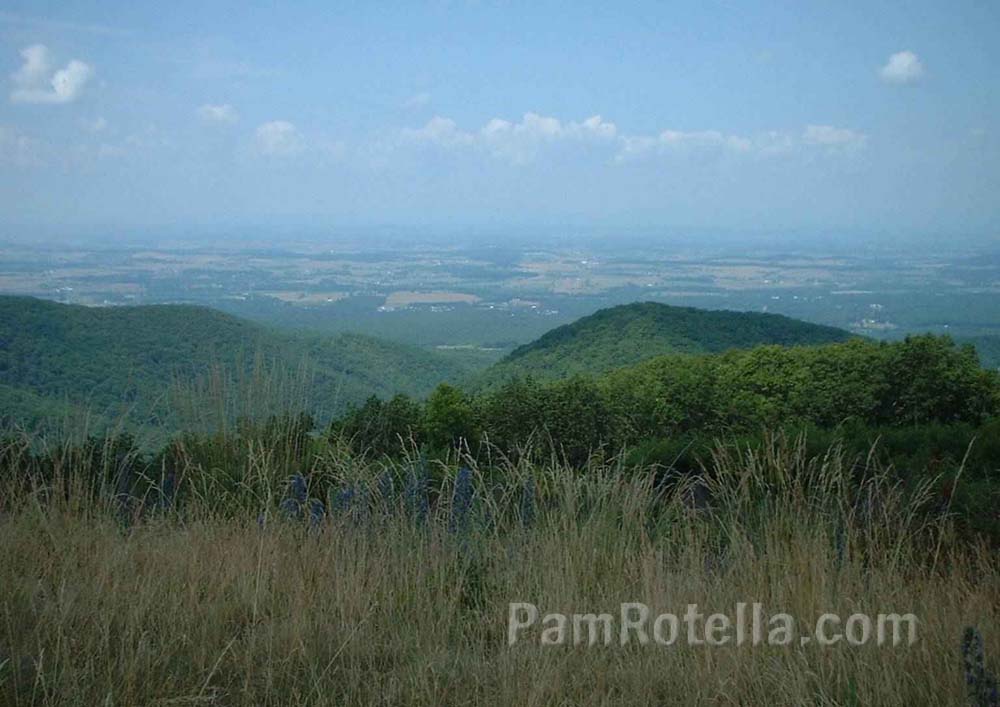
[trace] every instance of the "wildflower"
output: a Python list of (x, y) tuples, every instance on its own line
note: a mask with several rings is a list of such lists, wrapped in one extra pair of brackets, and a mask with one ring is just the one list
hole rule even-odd
[(985, 656), (982, 637), (978, 630), (972, 627), (967, 627), (964, 632), (961, 648), (968, 700), (969, 705), (973, 707), (998, 707), (1000, 700), (996, 678), (985, 668)]
[(527, 528), (533, 525), (535, 517), (535, 486), (533, 480), (529, 478), (523, 482), (520, 504), (520, 517), (522, 525)]
[(307, 501), (308, 493), (307, 486), (305, 478), (299, 474), (295, 474), (290, 478), (289, 489), (289, 496), (299, 503), (303, 504)]
[(294, 474), (289, 479), (287, 495), (279, 504), (279, 509), (285, 518), (292, 520), (301, 520), (304, 512), (304, 507), (308, 499), (308, 492), (305, 478), (299, 474)]
[(279, 503), (279, 509), (284, 517), (289, 520), (300, 520), (302, 517), (302, 505), (294, 497), (286, 497)]
[(353, 485), (348, 485), (337, 492), (332, 500), (331, 509), (339, 513), (346, 513), (350, 511), (356, 496), (356, 491)]
[(385, 471), (379, 476), (378, 483), (378, 490), (379, 498), (387, 507), (395, 494), (394, 481), (390, 471)]
[(422, 466), (418, 470), (414, 470), (409, 476), (405, 490), (406, 505), (409, 512), (418, 523), (424, 522), (429, 514), (429, 502), (427, 494), (427, 479)]
[(466, 528), (472, 506), (474, 490), (471, 470), (466, 467), (461, 467), (456, 477), (454, 492), (452, 502), (452, 512), (449, 524), (449, 531), (456, 532)]
[(316, 527), (321, 524), (325, 515), (325, 508), (323, 503), (317, 499), (312, 499), (309, 504), (309, 519), (312, 527)]

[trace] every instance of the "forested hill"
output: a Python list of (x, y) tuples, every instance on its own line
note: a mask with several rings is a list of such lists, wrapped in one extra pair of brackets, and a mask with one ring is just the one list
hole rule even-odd
[(1000, 370), (1000, 335), (986, 335), (962, 337), (957, 339), (958, 343), (965, 343), (972, 344), (976, 349), (983, 367), (992, 370)]
[(604, 309), (570, 324), (553, 329), (535, 341), (519, 348), (480, 376), (476, 382), (476, 386), (488, 386), (518, 375), (529, 375), (541, 379), (557, 379), (580, 373), (602, 373), (667, 353), (715, 353), (765, 344), (796, 345), (842, 342), (852, 337), (849, 333), (837, 328), (809, 323), (780, 315), (680, 307), (645, 301)]
[(331, 338), (286, 335), (205, 307), (178, 305), (94, 308), (61, 304), (30, 298), (0, 296), (0, 414), (8, 420), (31, 423), (86, 411), (98, 418), (115, 418), (127, 409), (137, 423), (169, 426), (176, 423), (166, 397), (196, 381), (240, 380), (243, 386), (256, 386), (255, 394), (298, 395), (311, 411), (334, 413), (373, 394), (383, 396), (404, 392), (421, 397), (437, 384), (464, 372), (449, 360), (420, 349), (350, 333)]

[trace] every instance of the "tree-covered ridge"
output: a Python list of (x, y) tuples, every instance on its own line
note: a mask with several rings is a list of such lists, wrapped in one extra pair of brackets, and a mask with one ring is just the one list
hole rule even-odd
[(753, 432), (765, 428), (800, 426), (830, 429), (846, 424), (872, 428), (899, 428), (933, 424), (978, 426), (1000, 413), (1000, 375), (982, 368), (973, 347), (955, 345), (949, 338), (923, 335), (892, 343), (854, 339), (843, 343), (788, 347), (770, 345), (718, 354), (670, 354), (595, 377), (580, 375), (552, 382), (520, 377), (474, 395), (449, 386), (441, 386), (422, 404), (400, 395), (387, 402), (372, 399), (334, 424), (334, 432), (362, 446), (390, 453), (400, 450), (400, 439), (434, 447), (446, 447), (463, 440), (473, 448), (485, 440), (507, 453), (539, 443), (578, 462), (597, 449), (621, 449), (694, 434), (701, 436)]
[(668, 353), (718, 353), (731, 349), (749, 348), (763, 344), (793, 345), (844, 342), (852, 335), (841, 329), (804, 322), (780, 315), (680, 307), (651, 302), (641, 302), (604, 309), (570, 324), (553, 329), (535, 341), (517, 349), (482, 375), (478, 384), (490, 386), (516, 375), (529, 375), (543, 379), (556, 379), (578, 374), (598, 374)]
[(967, 343), (975, 346), (980, 358), (982, 365), (986, 368), (996, 370), (1000, 370), (1000, 335), (993, 334), (965, 337), (958, 340), (962, 343)]
[(300, 403), (320, 412), (335, 413), (374, 394), (386, 396), (401, 392), (422, 397), (440, 382), (464, 372), (451, 361), (420, 349), (354, 334), (325, 338), (284, 334), (208, 308), (184, 305), (91, 308), (20, 297), (0, 297), (0, 400), (5, 418), (30, 423), (87, 410), (97, 417), (119, 417), (127, 410), (135, 422), (170, 427), (172, 412), (165, 398), (177, 381), (194, 381), (217, 372), (247, 376), (257, 366), (284, 377), (308, 380), (301, 393), (309, 397)]

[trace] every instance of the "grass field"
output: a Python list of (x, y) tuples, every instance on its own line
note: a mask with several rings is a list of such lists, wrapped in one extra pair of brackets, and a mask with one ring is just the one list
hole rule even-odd
[[(962, 704), (965, 690), (959, 644), (966, 625), (981, 630), (994, 671), (1000, 650), (1000, 562), (989, 550), (957, 535), (946, 514), (926, 509), (926, 494), (893, 485), (891, 473), (845, 457), (837, 450), (811, 460), (794, 440), (777, 438), (756, 453), (721, 448), (707, 472), (710, 504), (692, 504), (685, 484), (660, 484), (615, 460), (593, 462), (580, 473), (552, 463), (495, 461), (489, 466), (398, 464), (361, 459), (324, 446), (303, 457), (283, 446), (248, 445), (185, 450), (171, 504), (162, 504), (162, 482), (147, 484), (143, 498), (115, 499), (116, 469), (128, 464), (119, 454), (100, 462), (57, 448), (46, 469), (26, 462), (23, 445), (9, 444), (1, 454), (4, 488), (0, 508), (0, 699), (6, 704), (65, 705), (659, 704), (884, 705)], [(731, 615), (736, 602), (758, 602), (808, 623), (824, 612), (912, 612), (920, 619), (918, 641), (913, 646), (692, 646), (541, 646), (533, 628), (513, 647), (507, 645), (508, 604), (520, 600), (563, 613), (615, 610), (622, 602), (644, 602), (656, 611), (679, 610), (689, 603)], [(281, 517), (288, 475), (305, 459), (308, 500), (325, 504), (314, 522)]]

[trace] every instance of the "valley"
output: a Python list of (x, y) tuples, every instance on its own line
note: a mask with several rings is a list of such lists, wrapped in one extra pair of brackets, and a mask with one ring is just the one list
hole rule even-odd
[(489, 362), (551, 329), (610, 306), (644, 300), (699, 308), (778, 313), (883, 340), (926, 331), (982, 340), (991, 365), (1000, 365), (992, 339), (1000, 330), (1000, 252), (973, 247), (943, 253), (931, 248), (857, 248), (778, 245), (697, 245), (690, 239), (667, 241), (581, 239), (526, 242), (515, 237), (459, 246), (428, 236), (401, 237), (373, 248), (364, 238), (334, 237), (286, 242), (276, 248), (265, 243), (197, 245), (179, 240), (154, 247), (147, 244), (63, 247), (6, 244), (0, 248), (0, 291), (92, 306), (169, 303), (202, 304), (269, 325), (324, 333), (357, 332)]

